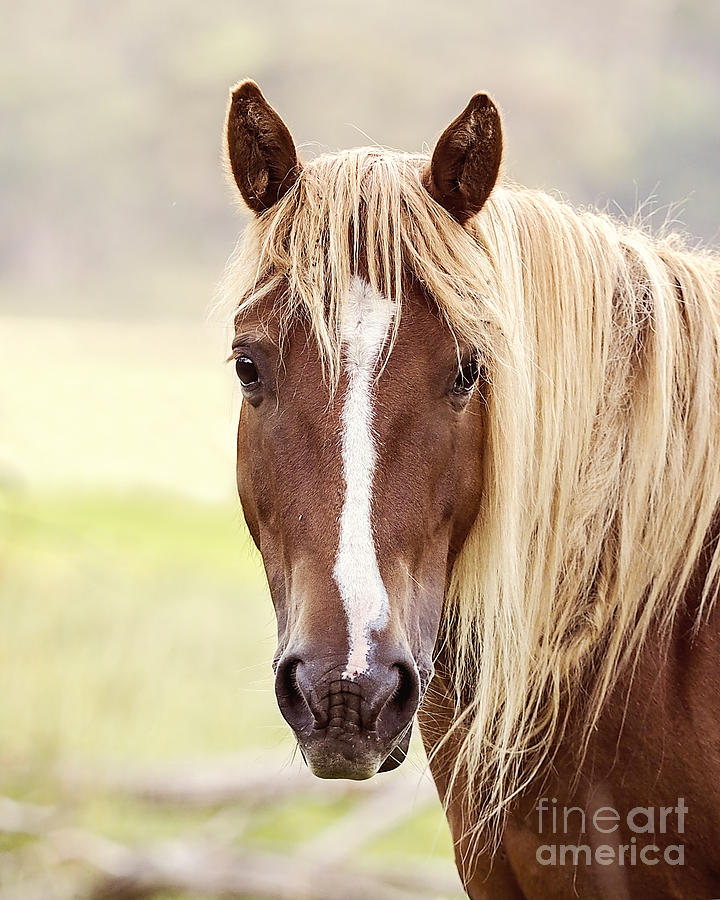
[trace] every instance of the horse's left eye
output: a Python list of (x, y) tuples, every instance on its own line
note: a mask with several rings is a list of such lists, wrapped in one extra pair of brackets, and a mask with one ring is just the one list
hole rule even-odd
[(467, 361), (462, 364), (455, 381), (452, 389), (453, 393), (460, 396), (469, 394), (473, 389), (479, 377), (479, 364), (476, 357), (472, 356)]
[(256, 366), (250, 358), (245, 356), (241, 356), (236, 359), (235, 366), (236, 372), (242, 387), (247, 388), (251, 388), (255, 386), (259, 383), (259, 376)]

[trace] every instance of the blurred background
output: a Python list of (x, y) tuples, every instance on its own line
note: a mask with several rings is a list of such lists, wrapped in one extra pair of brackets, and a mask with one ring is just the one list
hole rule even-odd
[(398, 772), (352, 789), (305, 776), (275, 704), (270, 677), (275, 621), (260, 566), (241, 521), (233, 486), (234, 435), (239, 399), (227, 356), (229, 311), (213, 311), (213, 291), (244, 222), (220, 167), (221, 132), (229, 85), (251, 75), (285, 119), (304, 155), (372, 142), (409, 150), (427, 149), (475, 90), (488, 90), (504, 112), (507, 172), (515, 180), (624, 215), (638, 211), (659, 228), (667, 219), (704, 244), (717, 243), (720, 232), (720, 5), (710, 0), (545, 0), (383, 2), (170, 0), (105, 5), (80, 0), (1, 2), (0, 49), (0, 613), (0, 898), (126, 897), (355, 897), (457, 896), (449, 838), (419, 750)]

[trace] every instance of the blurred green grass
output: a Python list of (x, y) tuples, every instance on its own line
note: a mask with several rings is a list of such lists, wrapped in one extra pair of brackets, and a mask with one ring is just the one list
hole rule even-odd
[(275, 713), (270, 677), (273, 636), (273, 617), (258, 556), (251, 551), (236, 508), (204, 505), (187, 500), (115, 494), (26, 496), (5, 494), (1, 513), (0, 604), (4, 625), (0, 638), (4, 687), (0, 715), (3, 756), (27, 759), (58, 756), (102, 758), (165, 759), (238, 751), (238, 747), (275, 745), (283, 739), (281, 718)]

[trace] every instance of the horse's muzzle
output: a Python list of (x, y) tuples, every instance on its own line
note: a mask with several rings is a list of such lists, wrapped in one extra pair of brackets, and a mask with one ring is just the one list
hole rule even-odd
[(281, 712), (295, 733), (306, 761), (315, 775), (325, 778), (367, 779), (379, 771), (386, 771), (399, 765), (406, 756), (413, 720), (420, 698), (420, 680), (415, 662), (409, 654), (398, 653), (390, 664), (375, 662), (364, 673), (349, 677), (345, 671), (345, 660), (285, 651), (276, 670), (276, 694)]

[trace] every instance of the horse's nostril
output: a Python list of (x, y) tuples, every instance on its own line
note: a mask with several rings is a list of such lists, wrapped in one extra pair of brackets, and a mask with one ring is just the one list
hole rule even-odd
[(395, 680), (394, 688), (380, 710), (378, 716), (378, 727), (386, 735), (396, 735), (406, 728), (416, 711), (418, 706), (420, 686), (418, 673), (415, 666), (400, 660), (391, 666), (387, 673)]
[(402, 709), (409, 707), (415, 708), (418, 702), (419, 696), (419, 680), (416, 671), (403, 663), (398, 663), (393, 668), (398, 672), (398, 679), (396, 688), (390, 702)]
[(297, 681), (297, 670), (300, 663), (298, 659), (289, 660), (282, 668), (281, 675), (283, 682), (283, 687), (287, 695), (300, 694), (299, 687)]
[(275, 687), (278, 704), (284, 717), (294, 729), (300, 729), (312, 722), (313, 716), (306, 696), (303, 690), (299, 676), (302, 661), (296, 657), (288, 657), (280, 661), (276, 672)]

